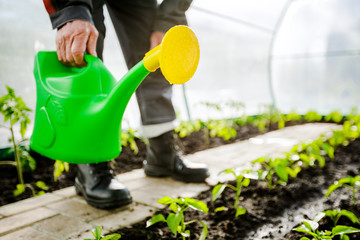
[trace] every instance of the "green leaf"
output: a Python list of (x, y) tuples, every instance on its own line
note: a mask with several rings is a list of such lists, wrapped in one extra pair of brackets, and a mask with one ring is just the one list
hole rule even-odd
[(151, 226), (159, 222), (166, 222), (166, 221), (163, 215), (161, 214), (159, 214), (154, 216), (146, 222), (146, 228)]
[(316, 157), (319, 163), (319, 165), (322, 169), (325, 165), (325, 158), (322, 156), (319, 155)]
[(310, 239), (306, 237), (302, 237), (302, 238), (299, 239), (301, 240), (310, 240)]
[(35, 194), (34, 196), (40, 196), (45, 194), (45, 191), (42, 190), (36, 193)]
[(49, 187), (42, 181), (38, 181), (34, 184), (39, 188), (45, 190), (49, 190)]
[(350, 238), (346, 235), (341, 235), (340, 240), (350, 240)]
[(326, 192), (325, 197), (327, 197), (335, 190), (340, 187), (342, 187), (337, 183), (333, 184), (328, 188), (327, 194)]
[(181, 207), (177, 204), (173, 202), (173, 204), (172, 202), (169, 206), (169, 209), (176, 213), (177, 212), (181, 210)]
[(251, 162), (254, 164), (255, 163), (263, 163), (267, 161), (267, 158), (266, 157), (262, 157), (257, 159)]
[(234, 175), (235, 178), (237, 176), (236, 172), (232, 169), (226, 169), (221, 171), (220, 171), (218, 175), (225, 174), (229, 174), (230, 173)]
[(302, 152), (299, 156), (302, 161), (307, 165), (311, 165), (311, 160), (309, 156), (303, 153)]
[(229, 209), (227, 207), (223, 206), (219, 207), (218, 207), (213, 211), (215, 212), (226, 211)]
[(167, 218), (166, 221), (168, 226), (172, 233), (176, 236), (177, 234), (177, 229), (180, 223), (181, 219), (181, 217), (183, 218), (182, 212), (179, 212), (175, 214), (174, 213), (170, 213)]
[(278, 165), (276, 166), (275, 167), (275, 171), (279, 178), (284, 181), (287, 182), (288, 182), (288, 172), (286, 170), (286, 166), (284, 165)]
[(335, 226), (332, 230), (332, 234), (335, 235), (339, 235), (355, 233), (360, 232), (360, 229), (352, 227), (345, 226), (341, 225), (339, 225)]
[(287, 167), (286, 166), (286, 170), (288, 173), (292, 178), (296, 178), (298, 174), (301, 170), (301, 167), (298, 165), (294, 166), (293, 164), (293, 168)]
[(250, 183), (250, 179), (248, 178), (244, 178), (242, 184), (242, 186), (247, 187)]
[(203, 213), (208, 213), (208, 209), (209, 210), (207, 206), (204, 202), (194, 199), (190, 198), (185, 198), (186, 201), (189, 205), (190, 206), (195, 209), (201, 211), (205, 212)]
[(278, 128), (281, 129), (285, 127), (285, 123), (284, 119), (280, 119), (278, 123)]
[(27, 126), (25, 121), (21, 121), (20, 124), (21, 125), (20, 130), (21, 136), (24, 137), (25, 135), (25, 131), (26, 133)]
[(345, 216), (354, 223), (360, 224), (359, 218), (353, 213), (347, 210), (341, 210), (340, 214), (341, 216)]
[(24, 157), (27, 159), (27, 160), (29, 164), (30, 169), (33, 171), (36, 169), (36, 161), (33, 157), (28, 154)]
[(158, 200), (158, 203), (165, 205), (171, 204), (174, 200), (170, 197), (166, 196)]
[(202, 221), (198, 221), (203, 225), (203, 228), (201, 234), (199, 238), (199, 240), (205, 240), (208, 233), (208, 229), (206, 224)]
[(219, 184), (215, 186), (212, 191), (212, 201), (215, 201), (222, 193), (226, 187), (226, 184)]
[(117, 240), (121, 238), (121, 235), (119, 234), (114, 233), (116, 234), (112, 234), (102, 237), (101, 240)]
[(311, 231), (316, 230), (319, 226), (319, 224), (317, 222), (309, 220), (305, 220), (301, 223), (303, 223), (305, 227)]
[(25, 185), (21, 184), (17, 184), (16, 187), (16, 188), (13, 192), (13, 194), (15, 197), (21, 195), (25, 190)]
[(92, 230), (93, 236), (94, 236), (96, 240), (100, 240), (101, 238), (102, 227), (101, 226), (97, 226), (96, 228)]
[(236, 210), (235, 218), (236, 217), (238, 217), (240, 215), (244, 215), (246, 212), (246, 208), (242, 207), (238, 207)]

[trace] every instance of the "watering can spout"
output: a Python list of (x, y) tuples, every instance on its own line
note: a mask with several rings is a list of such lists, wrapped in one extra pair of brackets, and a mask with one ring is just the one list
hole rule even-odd
[(71, 163), (96, 163), (110, 160), (118, 156), (121, 150), (121, 121), (126, 107), (133, 93), (149, 73), (161, 68), (163, 75), (172, 84), (181, 84), (189, 80), (195, 72), (199, 61), (199, 49), (197, 39), (194, 33), (187, 26), (176, 26), (169, 30), (165, 35), (161, 44), (157, 47), (146, 53), (144, 59), (137, 64), (117, 82), (103, 64), (101, 60), (91, 55), (86, 55), (85, 59), (88, 65), (81, 69), (64, 65), (57, 60), (56, 52), (39, 52), (35, 59), (34, 75), (36, 80), (37, 94), (37, 100), (34, 129), (30, 142), (30, 147), (39, 153), (52, 159), (56, 159)]

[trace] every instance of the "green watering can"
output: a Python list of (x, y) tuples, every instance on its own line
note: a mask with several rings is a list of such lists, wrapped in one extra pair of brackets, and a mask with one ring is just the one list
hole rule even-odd
[(37, 89), (37, 99), (34, 129), (30, 141), (30, 148), (40, 154), (49, 158), (77, 164), (102, 162), (110, 160), (118, 156), (121, 151), (121, 123), (124, 111), (132, 95), (147, 75), (160, 67), (165, 78), (172, 84), (181, 84), (189, 80), (195, 72), (198, 64), (200, 55), (198, 41), (192, 30), (185, 26), (175, 26), (166, 33), (161, 44), (157, 47), (145, 54), (145, 58), (136, 65), (118, 82), (107, 69), (99, 58), (89, 55), (85, 55), (87, 66), (83, 68), (68, 67), (59, 62), (56, 52), (39, 52), (35, 58), (34, 72)]

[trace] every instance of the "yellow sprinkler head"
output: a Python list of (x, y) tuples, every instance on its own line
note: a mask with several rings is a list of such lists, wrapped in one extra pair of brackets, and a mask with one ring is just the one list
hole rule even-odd
[(199, 46), (197, 38), (193, 31), (188, 26), (175, 26), (166, 33), (161, 44), (147, 53), (146, 54), (143, 60), (145, 68), (149, 71), (153, 72), (159, 67), (167, 80), (172, 84), (182, 84), (188, 81), (194, 74), (198, 66), (200, 54)]

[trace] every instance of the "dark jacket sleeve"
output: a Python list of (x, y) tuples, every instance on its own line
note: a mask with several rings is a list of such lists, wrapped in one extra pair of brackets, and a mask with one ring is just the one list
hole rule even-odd
[(170, 28), (176, 25), (187, 25), (187, 22), (185, 14), (186, 10), (190, 7), (192, 0), (163, 0), (158, 9), (156, 18), (153, 29), (155, 31), (167, 32)]
[(58, 28), (62, 26), (66, 23), (75, 20), (84, 20), (93, 23), (91, 14), (92, 10), (92, 5), (91, 0), (43, 0), (46, 9), (49, 15), (52, 25), (53, 29)]

